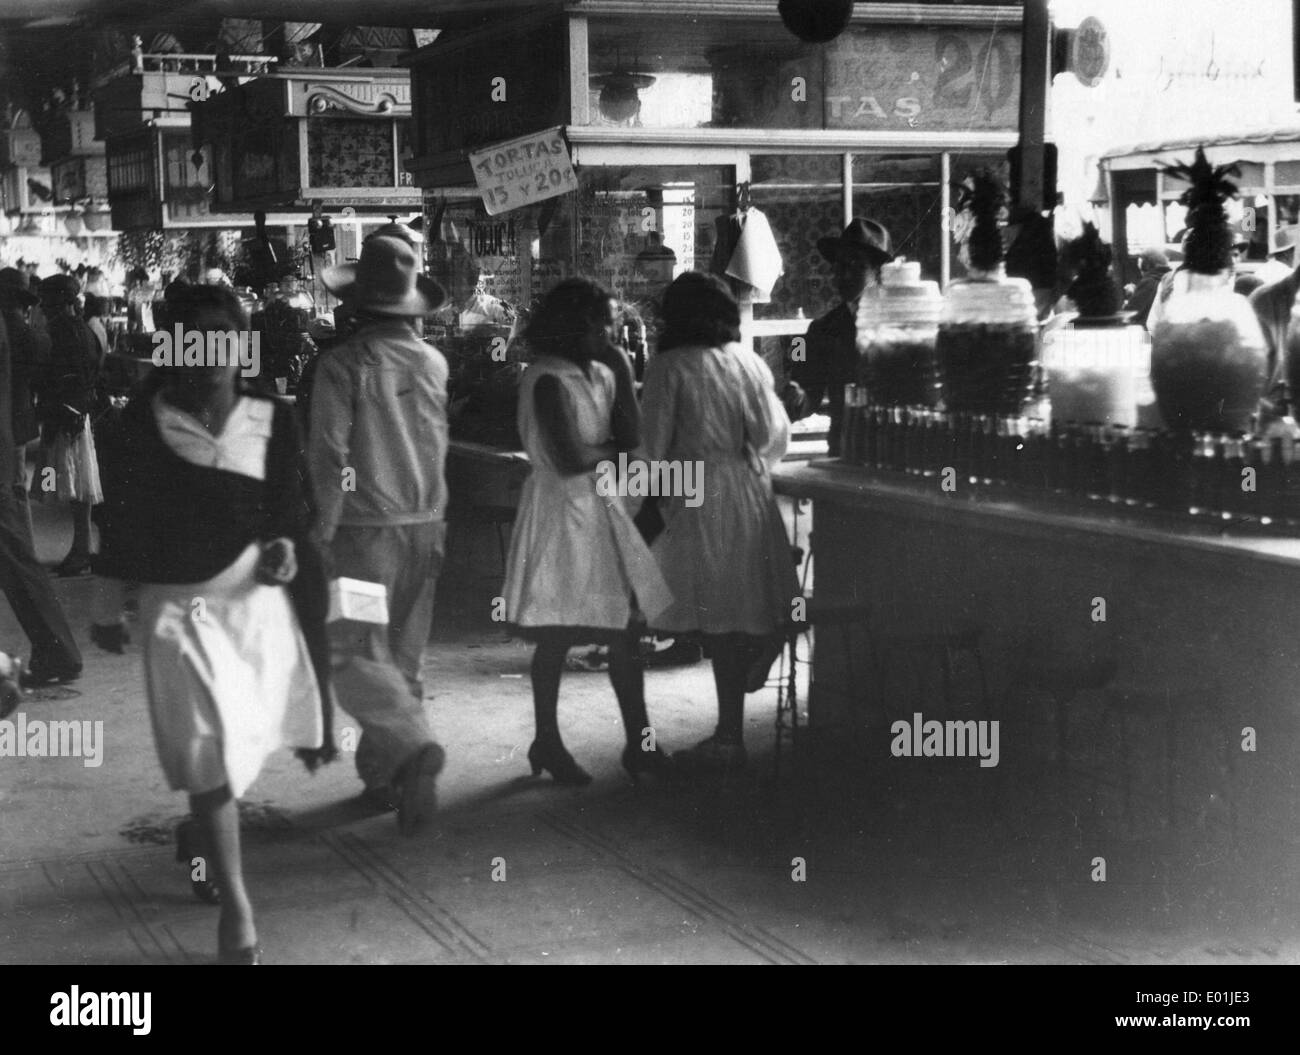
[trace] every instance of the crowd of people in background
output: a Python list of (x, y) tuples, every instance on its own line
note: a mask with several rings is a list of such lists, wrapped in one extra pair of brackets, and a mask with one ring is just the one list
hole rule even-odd
[[(400, 831), (412, 835), (432, 817), (445, 753), (430, 723), (420, 671), (447, 537), (448, 363), (419, 333), (419, 321), (440, 307), (446, 293), (421, 272), (419, 237), (395, 224), (366, 239), (358, 262), (325, 270), (321, 280), (341, 301), (339, 339), (314, 361), (297, 410), (230, 364), (157, 367), (95, 428), (106, 349), (103, 291), (63, 273), (31, 286), (22, 270), (0, 271), (6, 392), (14, 395), (0, 471), (10, 473), (0, 506), (4, 588), (33, 642), (29, 685), (76, 679), (83, 663), (32, 544), (24, 445), (39, 440), (55, 493), (74, 510), (73, 546), (57, 575), (97, 574), (91, 639), (102, 649), (121, 653), (129, 638), (124, 611), (127, 585), (135, 586), (147, 700), (160, 763), (171, 787), (189, 794), (192, 817), (177, 834), (182, 857), (208, 860), (222, 905), (217, 946), (223, 963), (260, 963), (256, 926), (243, 875), (237, 803), (272, 752), (289, 746), (312, 768), (336, 756), (332, 718), (336, 705), (361, 727), (354, 760), (366, 804), (396, 812)], [(619, 303), (591, 279), (566, 279), (542, 299), (522, 336), (530, 357), (519, 392), (519, 428), (532, 465), (511, 541), (503, 591), (509, 627), (534, 644), (532, 684), (536, 732), (528, 764), (563, 786), (591, 780), (563, 743), (557, 707), (566, 657), (574, 646), (603, 645), (626, 736), (622, 762), (632, 779), (689, 771), (727, 774), (744, 768), (743, 697), (764, 681), (799, 593), (791, 553), (768, 475), (789, 441), (789, 421), (765, 361), (740, 343), (739, 308), (726, 284), (691, 271), (667, 287), (658, 353), (639, 365), (618, 345)], [(719, 708), (715, 734), (672, 756), (659, 742), (647, 709), (640, 642), (658, 632), (701, 642), (712, 661)], [(598, 492), (595, 470), (622, 455), (701, 463), (707, 495), (702, 505), (666, 494), (641, 509)], [(251, 325), (244, 305), (226, 281), (169, 285), (153, 325), (236, 334)], [(327, 620), (330, 579), (383, 585), (387, 621)], [(91, 553), (91, 512), (99, 530), (99, 552)], [(638, 399), (634, 374), (644, 364), (644, 390)]]
[[(340, 300), (338, 339), (315, 360), (296, 409), (230, 363), (157, 367), (96, 430), (107, 345), (105, 291), (94, 274), (33, 280), (23, 268), (0, 269), (0, 369), (5, 399), (0, 440), (0, 582), (33, 646), (27, 686), (74, 680), (83, 660), (34, 551), (28, 499), (49, 492), (72, 506), (74, 543), (55, 573), (76, 576), (92, 566), (100, 579), (91, 639), (119, 653), (127, 641), (122, 588), (136, 583), (145, 683), (159, 758), (171, 787), (189, 793), (193, 818), (180, 835), (183, 852), (211, 860), (222, 906), (217, 943), (224, 963), (260, 963), (256, 927), (242, 872), (237, 803), (272, 752), (289, 746), (312, 768), (336, 756), (332, 717), (336, 704), (361, 727), (354, 759), (365, 803), (397, 814), (400, 831), (411, 835), (430, 821), (446, 753), (429, 721), (421, 673), (447, 537), (448, 367), (443, 355), (420, 335), (420, 325), (447, 297), (422, 271), (419, 235), (395, 223), (366, 239), (358, 262), (325, 269), (321, 280)], [(783, 380), (741, 339), (740, 310), (730, 288), (716, 276), (690, 271), (675, 277), (662, 297), (657, 347), (638, 365), (619, 344), (620, 306), (610, 292), (587, 277), (563, 280), (546, 294), (519, 335), (529, 355), (518, 393), (518, 429), (531, 465), (505, 563), (504, 619), (515, 635), (530, 642), (535, 735), (527, 756), (532, 773), (572, 787), (592, 781), (562, 737), (558, 703), (567, 656), (577, 646), (601, 646), (626, 735), (622, 763), (631, 778), (733, 773), (745, 767), (745, 694), (759, 690), (790, 631), (799, 593), (792, 553), (769, 477), (790, 441), (791, 420), (830, 409), (833, 454), (844, 382), (853, 378), (856, 304), (892, 257), (889, 231), (861, 218), (818, 244), (834, 271), (838, 303), (808, 330), (808, 361)], [(712, 661), (718, 725), (704, 741), (671, 755), (659, 741), (647, 706), (642, 641), (657, 635), (695, 642)], [(234, 334), (251, 326), (244, 303), (220, 274), (169, 286), (153, 325)], [(607, 495), (597, 478), (623, 458), (703, 466), (703, 502), (665, 493), (637, 502)], [(374, 622), (327, 618), (332, 578), (382, 586), (387, 616)], [(1143, 252), (1127, 307), (1141, 316), (1157, 311), (1173, 270), (1163, 251)], [(1256, 310), (1295, 302), (1295, 273), (1255, 293)], [(40, 442), (36, 481), (27, 477), (27, 446)], [(100, 529), (100, 552), (90, 552), (92, 514)]]

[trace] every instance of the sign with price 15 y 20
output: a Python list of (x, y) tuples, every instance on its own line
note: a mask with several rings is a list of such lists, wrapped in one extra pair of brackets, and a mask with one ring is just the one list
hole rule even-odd
[(577, 189), (578, 183), (559, 127), (500, 143), (468, 155), (488, 214), (496, 215)]

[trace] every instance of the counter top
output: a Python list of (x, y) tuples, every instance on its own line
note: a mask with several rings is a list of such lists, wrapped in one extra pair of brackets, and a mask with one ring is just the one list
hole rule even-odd
[(968, 484), (951, 493), (941, 492), (937, 478), (917, 478), (898, 473), (878, 472), (831, 459), (818, 459), (800, 465), (779, 465), (772, 475), (776, 493), (878, 512), (937, 520), (948, 524), (1034, 537), (1051, 536), (1059, 541), (1075, 541), (1082, 545), (1123, 543), (1135, 546), (1177, 550), (1193, 563), (1203, 559), (1221, 564), (1224, 558), (1242, 559), (1263, 574), (1283, 568), (1300, 569), (1300, 538), (1276, 534), (1259, 524), (1194, 519), (1152, 510), (1135, 510), (1112, 504), (1052, 495), (1037, 496), (998, 487), (972, 489)]

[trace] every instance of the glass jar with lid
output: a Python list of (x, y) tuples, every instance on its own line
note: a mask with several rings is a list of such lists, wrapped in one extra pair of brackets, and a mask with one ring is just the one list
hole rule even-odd
[(940, 385), (936, 359), (936, 341), (943, 300), (936, 282), (922, 280), (920, 263), (900, 258), (881, 267), (881, 285), (866, 290), (859, 302), (857, 324), (857, 344), (859, 355), (859, 378), (872, 404), (881, 405), (934, 407), (939, 403)]
[(937, 336), (936, 349), (944, 401), (948, 411), (1017, 416), (1033, 401), (1039, 354), (1039, 327), (1032, 289), (1027, 279), (1007, 277), (1003, 263), (988, 271), (972, 268), (968, 277), (952, 282), (944, 295)]

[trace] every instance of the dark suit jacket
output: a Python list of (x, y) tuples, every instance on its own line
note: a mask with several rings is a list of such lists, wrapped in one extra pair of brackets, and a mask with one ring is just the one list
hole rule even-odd
[(847, 304), (842, 303), (809, 325), (806, 343), (806, 358), (804, 362), (791, 362), (790, 377), (803, 388), (806, 397), (797, 417), (803, 417), (818, 412), (825, 396), (828, 403), (831, 422), (829, 448), (832, 455), (839, 454), (839, 435), (843, 413), (845, 384), (857, 382), (856, 316)]
[(10, 354), (10, 374), (9, 387), (11, 402), (10, 416), (15, 444), (22, 445), (36, 438), (39, 432), (34, 401), (34, 389), (50, 355), (50, 342), (48, 336), (37, 331), (18, 313), (6, 311), (3, 315), (9, 338)]

